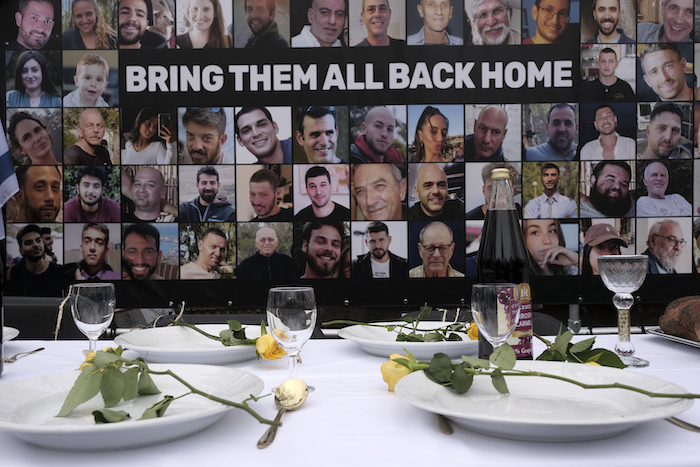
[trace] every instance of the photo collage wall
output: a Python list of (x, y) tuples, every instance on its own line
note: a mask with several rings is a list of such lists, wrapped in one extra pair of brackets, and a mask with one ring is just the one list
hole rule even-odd
[[(600, 254), (651, 254), (650, 273), (688, 275), (700, 272), (700, 165), (697, 78), (693, 65), (700, 57), (700, 34), (694, 27), (696, 13), (692, 0), (598, 0), (594, 3), (562, 0), (406, 0), (101, 0), (13, 0), (0, 7), (8, 23), (4, 41), (6, 107), (2, 121), (22, 190), (6, 206), (6, 295), (61, 295), (68, 284), (82, 280), (164, 280), (200, 284), (226, 279), (243, 292), (251, 281), (283, 284), (323, 278), (383, 290), (382, 279), (400, 280), (406, 289), (422, 278), (475, 278), (476, 259), (494, 168), (507, 168), (535, 276), (595, 276)], [(485, 86), (490, 72), (480, 64), (501, 57), (504, 65), (518, 58), (539, 81), (531, 90)], [(542, 76), (548, 60), (571, 63), (568, 89), (549, 89)], [(310, 91), (310, 63), (329, 71), (315, 92)], [(413, 71), (410, 84), (399, 90), (398, 61)], [(458, 65), (472, 63), (480, 71), (461, 80)], [(328, 79), (336, 62), (345, 74), (342, 86)], [(283, 62), (289, 66), (266, 77), (253, 73)], [(206, 64), (224, 70), (224, 76), (206, 75)], [(260, 65), (237, 75), (231, 70), (248, 63)], [(373, 89), (369, 64), (379, 71)], [(538, 63), (540, 76), (531, 72), (530, 63)], [(518, 83), (516, 70), (504, 81)]]

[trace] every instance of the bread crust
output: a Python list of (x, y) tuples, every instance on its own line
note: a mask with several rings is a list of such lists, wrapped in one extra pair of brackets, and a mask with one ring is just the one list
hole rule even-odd
[(659, 318), (659, 324), (664, 333), (700, 342), (700, 296), (687, 296), (672, 301), (667, 307), (664, 314)]

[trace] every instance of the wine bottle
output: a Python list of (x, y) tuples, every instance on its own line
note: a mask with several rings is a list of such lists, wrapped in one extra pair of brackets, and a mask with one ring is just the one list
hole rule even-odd
[[(507, 343), (513, 347), (519, 359), (532, 359), (532, 306), (529, 282), (529, 255), (518, 218), (516, 207), (513, 199), (510, 181), (510, 171), (507, 167), (492, 170), (491, 179), (493, 183), (481, 236), (476, 265), (479, 283), (508, 282), (520, 284), (521, 310), (518, 324)], [(479, 341), (479, 358), (488, 358), (493, 349), (481, 335)]]

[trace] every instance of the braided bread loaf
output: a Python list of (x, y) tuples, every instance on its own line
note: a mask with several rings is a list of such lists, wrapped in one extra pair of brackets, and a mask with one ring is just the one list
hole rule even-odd
[(659, 320), (659, 324), (664, 333), (695, 341), (700, 341), (700, 296), (687, 296), (672, 301), (667, 307), (664, 313)]

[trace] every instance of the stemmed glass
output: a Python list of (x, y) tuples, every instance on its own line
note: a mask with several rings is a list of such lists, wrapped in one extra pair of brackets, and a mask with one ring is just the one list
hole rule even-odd
[(634, 302), (632, 293), (639, 289), (645, 280), (648, 264), (648, 255), (603, 255), (598, 258), (598, 264), (601, 278), (606, 287), (614, 293), (613, 302), (618, 311), (619, 339), (615, 346), (615, 352), (626, 365), (632, 367), (645, 367), (649, 365), (648, 361), (634, 356), (635, 349), (630, 339), (630, 310)]
[(289, 354), (289, 368), (290, 378), (296, 378), (297, 370), (297, 356), (303, 345), (311, 338), (316, 322), (317, 312), (314, 291), (312, 287), (274, 287), (269, 290), (266, 310), (268, 326), (277, 343)]
[(114, 285), (110, 283), (86, 283), (72, 285), (69, 294), (69, 301), (73, 318), (76, 325), (81, 332), (89, 338), (89, 352), (96, 352), (96, 342), (112, 322), (116, 302)]
[(471, 307), (473, 317), (481, 334), (495, 349), (506, 342), (513, 332), (518, 322), (520, 313), (520, 306), (519, 285), (512, 283), (489, 283), (485, 284), (473, 284), (472, 289)]

